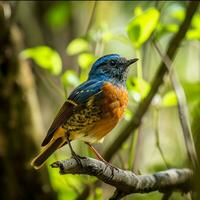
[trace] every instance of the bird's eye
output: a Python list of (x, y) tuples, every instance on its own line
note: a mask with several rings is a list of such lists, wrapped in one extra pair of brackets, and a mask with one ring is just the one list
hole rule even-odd
[(116, 65), (116, 61), (112, 60), (108, 63), (112, 66), (115, 66)]

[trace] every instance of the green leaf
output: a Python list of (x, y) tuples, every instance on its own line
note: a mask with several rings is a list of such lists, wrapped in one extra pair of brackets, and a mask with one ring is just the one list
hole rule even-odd
[(62, 70), (62, 64), (61, 59), (58, 53), (54, 50), (47, 46), (38, 46), (36, 47), (27, 49), (21, 52), (21, 56), (24, 58), (29, 58), (33, 59), (36, 64), (42, 68), (46, 69), (53, 74), (56, 75), (60, 74)]
[(162, 100), (161, 105), (166, 107), (175, 106), (177, 105), (177, 97), (174, 91), (170, 91), (168, 92), (163, 96)]
[[(192, 21), (192, 28), (187, 31), (186, 35), (186, 39), (191, 40), (196, 40), (194, 39), (200, 40), (200, 14), (198, 13), (197, 13), (193, 16)], [(175, 11), (171, 14), (172, 18), (176, 19), (180, 21), (182, 21), (184, 19), (185, 15), (185, 11), (183, 9)]]
[(171, 13), (171, 17), (177, 20), (182, 21), (183, 20), (185, 16), (185, 12), (183, 8), (179, 7), (180, 8), (176, 10)]
[(65, 89), (66, 88), (69, 86), (71, 86), (75, 87), (79, 85), (80, 84), (79, 79), (76, 73), (74, 73), (76, 72), (72, 70), (68, 70), (62, 75), (61, 79)]
[(171, 23), (167, 24), (159, 24), (158, 27), (158, 31), (165, 32), (169, 32), (176, 33), (178, 30), (179, 26), (176, 24)]
[(78, 63), (81, 68), (86, 69), (95, 61), (95, 58), (92, 54), (88, 53), (83, 53), (79, 55), (78, 58)]
[(192, 26), (195, 28), (200, 29), (200, 14), (198, 13), (196, 13), (193, 18), (192, 21)]
[(176, 33), (178, 31), (179, 27), (177, 24), (170, 23), (166, 24), (162, 24), (160, 22), (157, 26), (156, 31), (156, 35), (155, 35), (157, 39), (157, 40), (161, 37), (167, 34), (172, 33)]
[(200, 14), (198, 13), (196, 14), (195, 15), (192, 20), (192, 24), (193, 28), (187, 31), (186, 36), (187, 39), (190, 40), (200, 40)]
[(102, 39), (104, 43), (107, 43), (115, 37), (115, 35), (110, 31), (108, 30), (102, 33)]
[(200, 40), (200, 29), (190, 29), (192, 30), (188, 30), (186, 34), (186, 38), (189, 40)]
[[(184, 21), (183, 20), (185, 16), (185, 10), (182, 8), (179, 10), (174, 11), (171, 15), (171, 17), (180, 21)], [(193, 16), (192, 21), (191, 23), (194, 28), (200, 28), (200, 22), (199, 24), (200, 18), (200, 14), (198, 13), (197, 13)]]
[(67, 54), (71, 55), (75, 55), (82, 52), (90, 50), (89, 49), (89, 45), (88, 41), (87, 41), (82, 38), (77, 38), (73, 40), (72, 40), (67, 47), (68, 48), (66, 50)]
[(145, 97), (148, 93), (150, 89), (150, 84), (148, 82), (141, 78), (130, 78), (127, 83), (127, 86), (130, 93), (133, 98), (136, 102), (138, 102)]
[(132, 43), (135, 48), (140, 48), (143, 43), (147, 41), (156, 27), (158, 22), (159, 18), (160, 15), (158, 10), (154, 8), (151, 8), (137, 16), (128, 24), (127, 28), (127, 32), (130, 39)]
[(135, 16), (140, 15), (144, 12), (143, 11), (141, 7), (142, 6), (136, 6), (134, 10), (134, 14)]

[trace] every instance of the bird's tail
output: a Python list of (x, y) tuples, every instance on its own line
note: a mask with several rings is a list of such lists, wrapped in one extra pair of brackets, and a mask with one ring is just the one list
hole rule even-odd
[(32, 160), (31, 164), (35, 169), (39, 169), (44, 163), (53, 152), (60, 147), (67, 141), (65, 140), (61, 137), (58, 138), (54, 139), (53, 139), (45, 146), (37, 157)]

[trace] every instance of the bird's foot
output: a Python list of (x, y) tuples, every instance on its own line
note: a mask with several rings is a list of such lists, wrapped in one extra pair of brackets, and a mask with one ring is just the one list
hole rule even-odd
[(110, 179), (112, 179), (114, 175), (114, 170), (120, 171), (119, 170), (118, 168), (114, 166), (110, 163), (104, 160), (103, 161), (106, 165), (105, 170), (106, 172), (107, 167), (109, 167), (111, 171), (111, 175)]
[(66, 133), (66, 138), (71, 152), (72, 158), (74, 158), (79, 166), (83, 167), (82, 162), (81, 164), (81, 159), (84, 159), (86, 157), (82, 157), (76, 154), (71, 145), (71, 142), (69, 138), (69, 134)]
[(72, 154), (72, 158), (74, 158), (79, 166), (83, 167), (82, 163), (81, 162), (82, 157), (76, 154)]

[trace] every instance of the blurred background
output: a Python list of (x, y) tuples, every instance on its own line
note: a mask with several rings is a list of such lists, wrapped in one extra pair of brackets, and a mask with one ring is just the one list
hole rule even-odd
[[(30, 199), (39, 200), (70, 200), (77, 199), (99, 200), (108, 199), (114, 193), (114, 188), (99, 181), (94, 177), (75, 175), (60, 175), (56, 169), (52, 169), (49, 165), (56, 160), (66, 159), (71, 156), (67, 145), (60, 149), (48, 159), (46, 166), (37, 171), (31, 168), (30, 163), (31, 159), (39, 152), (41, 143), (58, 110), (72, 90), (86, 79), (92, 63), (102, 55), (113, 53), (120, 54), (128, 58), (140, 58), (139, 63), (130, 69), (127, 85), (129, 93), (129, 106), (122, 121), (105, 139), (103, 144), (94, 145), (103, 155), (117, 137), (123, 133), (124, 128), (135, 114), (136, 109), (139, 104), (146, 96), (151, 88), (151, 83), (162, 60), (154, 46), (155, 41), (164, 54), (170, 40), (178, 31), (186, 13), (188, 2), (180, 1), (67, 1), (0, 1), (0, 178), (0, 196), (2, 200)], [(177, 105), (177, 98), (172, 86), (169, 76), (165, 76), (163, 83), (154, 97), (138, 128), (133, 130), (131, 135), (119, 148), (116, 154), (112, 156), (111, 163), (121, 168), (133, 171), (137, 174), (146, 174), (170, 168), (182, 168), (190, 166), (179, 117)], [(192, 131), (195, 143), (197, 144), (200, 130), (200, 14), (199, 8), (194, 15), (192, 21), (184, 39), (178, 49), (177, 55), (173, 61), (173, 66), (186, 96), (189, 123)], [(163, 198), (160, 192), (153, 192), (148, 194), (136, 194), (125, 197), (126, 200), (133, 199), (137, 200), (141, 199), (156, 200)], [(81, 155), (93, 157), (83, 142), (75, 141), (72, 144), (76, 152)], [(187, 195), (176, 192), (169, 198), (174, 200), (189, 199)]]

